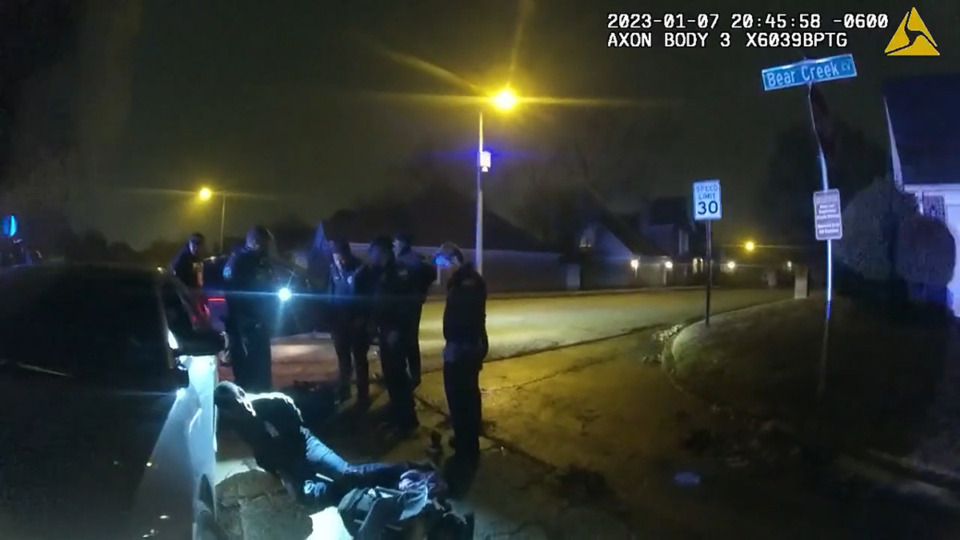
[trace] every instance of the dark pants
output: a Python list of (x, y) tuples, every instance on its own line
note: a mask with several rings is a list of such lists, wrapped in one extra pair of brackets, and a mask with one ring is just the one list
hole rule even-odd
[(355, 369), (357, 386), (357, 393), (359, 398), (365, 398), (369, 396), (369, 369), (368, 360), (369, 342), (365, 323), (362, 319), (355, 317), (344, 317), (334, 321), (332, 332), (333, 341), (338, 360), (341, 388), (348, 389)]
[[(418, 424), (413, 395), (413, 385), (407, 370), (401, 348), (402, 338), (397, 340), (396, 344), (390, 344), (388, 337), (392, 331), (381, 329), (378, 336), (380, 344), (380, 357), (384, 383), (388, 393), (393, 421), (399, 426), (405, 428), (413, 427)], [(402, 331), (398, 329), (393, 330), (402, 336)]]
[(455, 453), (470, 457), (477, 456), (479, 452), (479, 438), (481, 433), (482, 417), (481, 395), (479, 385), (479, 375), (481, 363), (472, 359), (457, 359), (453, 361), (445, 361), (443, 366), (444, 388), (455, 439)]
[(403, 361), (414, 385), (415, 386), (419, 385), (421, 378), (421, 357), (419, 337), (419, 332), (423, 308), (422, 304), (418, 304), (409, 314), (405, 322), (405, 326), (401, 335), (401, 353), (403, 357)]
[(285, 485), (302, 504), (313, 506), (325, 506), (336, 503), (351, 489), (365, 487), (383, 487), (396, 489), (401, 475), (408, 470), (408, 465), (401, 463), (390, 464), (380, 463), (350, 464), (329, 447), (324, 444), (305, 428), (300, 428), (306, 439), (306, 459), (279, 473)]
[(230, 322), (227, 326), (229, 341), (229, 352), (235, 383), (248, 392), (255, 393), (272, 391), (272, 366), (270, 342), (270, 333), (266, 325), (248, 321), (246, 322)]

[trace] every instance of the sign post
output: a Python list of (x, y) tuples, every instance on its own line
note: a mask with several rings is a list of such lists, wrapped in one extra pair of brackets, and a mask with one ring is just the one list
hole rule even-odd
[(705, 324), (709, 327), (711, 307), (711, 295), (713, 275), (712, 244), (712, 221), (722, 219), (721, 188), (720, 181), (715, 179), (693, 182), (693, 212), (695, 221), (705, 221), (706, 231), (706, 238), (705, 257), (707, 265), (707, 276), (705, 310)]
[[(842, 55), (813, 60), (806, 59), (796, 63), (774, 67), (762, 70), (761, 75), (765, 91), (769, 91), (800, 86), (808, 86), (808, 102), (811, 121), (818, 147), (818, 158), (821, 175), (821, 188), (824, 192), (829, 190), (827, 166), (822, 145), (817, 129), (812, 102), (809, 98), (814, 83), (851, 78), (855, 78), (857, 74), (854, 58), (851, 54)], [(826, 294), (827, 318), (829, 319), (830, 307), (832, 300), (833, 284), (832, 239), (824, 238), (827, 242), (826, 265)]]
[(823, 146), (817, 126), (812, 97), (814, 83), (857, 77), (857, 72), (853, 56), (847, 54), (814, 60), (806, 59), (796, 63), (762, 70), (761, 74), (764, 90), (768, 91), (806, 85), (808, 89), (808, 107), (812, 126), (818, 149), (818, 158), (821, 175), (821, 191), (814, 194), (815, 218), (815, 230), (818, 241), (826, 241), (826, 294), (824, 328), (821, 355), (820, 378), (816, 397), (821, 398), (825, 390), (826, 372), (833, 290), (833, 264), (832, 241), (842, 239), (842, 221), (839, 191), (829, 189), (828, 172)]

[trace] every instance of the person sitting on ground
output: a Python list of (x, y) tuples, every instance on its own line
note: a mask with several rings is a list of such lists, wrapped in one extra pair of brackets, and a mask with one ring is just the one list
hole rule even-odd
[(280, 478), (286, 488), (302, 504), (316, 508), (337, 504), (343, 496), (355, 488), (380, 487), (396, 489), (405, 473), (414, 470), (428, 470), (430, 466), (410, 462), (402, 463), (377, 463), (351, 464), (319, 440), (303, 423), (301, 413), (291, 398), (281, 393), (248, 394), (234, 383), (226, 381), (218, 384), (215, 390), (214, 400), (223, 420), (236, 431), (242, 440), (252, 448), (257, 465), (266, 471)]

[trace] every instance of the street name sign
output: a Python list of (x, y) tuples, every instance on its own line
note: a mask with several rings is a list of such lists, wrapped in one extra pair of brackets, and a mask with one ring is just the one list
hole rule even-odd
[(775, 90), (829, 81), (857, 77), (857, 72), (852, 54), (841, 55), (813, 60), (804, 60), (796, 63), (774, 67), (762, 70), (762, 80), (765, 91)]
[(815, 233), (817, 241), (841, 240), (843, 235), (841, 204), (840, 193), (836, 188), (814, 192), (813, 196), (815, 229)]
[(720, 220), (722, 216), (721, 193), (721, 188), (720, 181), (715, 179), (699, 181), (693, 183), (693, 207), (694, 219), (697, 221), (705, 221)]

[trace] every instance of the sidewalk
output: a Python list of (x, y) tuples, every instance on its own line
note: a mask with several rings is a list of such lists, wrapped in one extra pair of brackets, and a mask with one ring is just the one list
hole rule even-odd
[(826, 359), (821, 353), (823, 332), (823, 304), (820, 298), (757, 306), (713, 317), (708, 328), (701, 321), (684, 329), (664, 352), (665, 367), (679, 386), (711, 402), (721, 404), (754, 417), (773, 419), (805, 443), (831, 456), (843, 453), (912, 468), (916, 476), (959, 486), (960, 459), (957, 450), (960, 439), (960, 361), (960, 338), (953, 323), (925, 318), (891, 320), (868, 308), (840, 298), (834, 301)]

